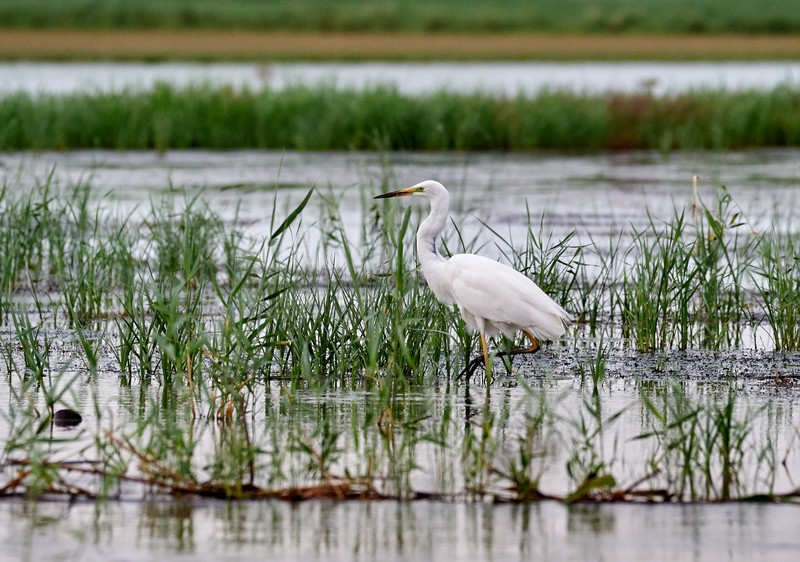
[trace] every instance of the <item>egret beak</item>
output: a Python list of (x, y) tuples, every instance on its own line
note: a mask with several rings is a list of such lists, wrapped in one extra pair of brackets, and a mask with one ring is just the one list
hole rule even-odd
[(406, 188), (382, 194), (374, 197), (374, 199), (391, 198), (411, 195), (423, 191), (423, 187), (414, 186), (412, 187)]

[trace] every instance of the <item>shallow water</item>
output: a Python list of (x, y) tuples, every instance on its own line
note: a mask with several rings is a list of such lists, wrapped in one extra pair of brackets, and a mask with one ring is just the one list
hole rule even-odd
[(162, 82), (181, 87), (193, 84), (207, 84), (240, 88), (260, 89), (266, 86), (279, 90), (294, 85), (329, 85), (344, 89), (360, 89), (378, 86), (390, 86), (405, 94), (420, 95), (442, 90), (470, 93), (477, 90), (496, 95), (534, 94), (543, 90), (568, 90), (584, 93), (651, 91), (658, 94), (683, 92), (694, 89), (767, 90), (782, 84), (797, 85), (800, 80), (800, 63), (787, 61), (775, 62), (596, 62), (590, 63), (574, 62), (416, 63), (369, 62), (365, 63), (277, 63), (273, 64), (189, 63), (162, 63), (154, 64), (83, 62), (47, 63), (27, 62), (0, 63), (0, 93), (19, 91), (60, 94), (79, 91), (103, 91), (152, 88), (155, 83)]
[[(699, 196), (712, 200), (718, 186), (725, 185), (756, 228), (774, 222), (776, 210), (788, 215), (797, 208), (800, 183), (800, 151), (794, 149), (715, 153), (674, 153), (666, 156), (655, 152), (612, 153), (584, 156), (537, 154), (314, 153), (241, 151), (235, 152), (175, 151), (165, 153), (97, 151), (0, 154), (0, 180), (13, 189), (26, 189), (51, 174), (60, 186), (86, 181), (95, 186), (97, 196), (126, 211), (140, 207), (174, 189), (202, 190), (213, 209), (232, 221), (235, 217), (255, 233), (263, 230), (275, 198), (289, 206), (301, 200), (309, 187), (339, 203), (343, 222), (356, 228), (362, 223), (363, 210), (374, 194), (430, 179), (438, 179), (451, 191), (451, 212), (460, 228), (478, 229), (482, 220), (503, 234), (529, 228), (528, 213), (560, 236), (573, 229), (584, 230), (596, 236), (647, 223), (649, 211), (656, 219), (672, 216), (674, 209), (688, 208), (692, 202), (692, 175), (699, 175)], [(319, 208), (326, 204), (319, 197), (311, 202)], [(786, 226), (793, 229), (796, 221), (787, 221)]]
[[(143, 217), (151, 203), (175, 189), (198, 190), (213, 210), (257, 239), (270, 229), (265, 209), (293, 207), (313, 184), (319, 193), (304, 216), (305, 227), (322, 220), (328, 206), (324, 199), (334, 200), (354, 241), (374, 194), (432, 177), (442, 180), (454, 192), (454, 219), (466, 236), (486, 234), (482, 221), (518, 240), (529, 227), (528, 202), (532, 218), (558, 238), (577, 228), (579, 236), (611, 237), (654, 219), (667, 218), (691, 204), (691, 175), (701, 176), (700, 196), (711, 198), (718, 184), (725, 184), (756, 230), (775, 221), (793, 231), (800, 172), (800, 150), (698, 154), (601, 154), (583, 157), (550, 154), (522, 155), (212, 152), (125, 153), (100, 152), (0, 154), (0, 178), (10, 191), (27, 189), (51, 173), (60, 187), (84, 180), (93, 184), (102, 212)], [(449, 502), (309, 503), (177, 501), (144, 493), (140, 486), (124, 486), (120, 494), (124, 501), (103, 504), (57, 501), (33, 504), (5, 499), (0, 503), (0, 527), (7, 529), (2, 553), (22, 560), (100, 559), (139, 560), (165, 558), (204, 560), (263, 558), (266, 551), (281, 559), (396, 560), (454, 556), (466, 560), (504, 560), (536, 555), (552, 559), (663, 560), (682, 559), (791, 560), (800, 546), (795, 530), (796, 506), (724, 505), (647, 506), (606, 504), (566, 507), (553, 501), (521, 506)], [(634, 482), (652, 446), (633, 438), (652, 427), (641, 401), (642, 393), (678, 379), (689, 397), (698, 401), (723, 399), (731, 388), (738, 394), (737, 413), (757, 410), (763, 414), (749, 429), (752, 436), (769, 436), (790, 469), (800, 466), (798, 354), (773, 353), (768, 342), (754, 333), (743, 348), (726, 352), (693, 351), (643, 355), (613, 341), (601, 393), (604, 416), (626, 410), (597, 440), (598, 446), (615, 463), (614, 474)], [(591, 399), (591, 385), (578, 375), (599, 343), (581, 328), (569, 340), (547, 348), (534, 357), (516, 360), (514, 376), (500, 376), (488, 396), (479, 380), (473, 388), (434, 384), (405, 395), (404, 402), (419, 419), (437, 421), (446, 407), (453, 407), (453, 427), (467, 427), (488, 400), (495, 413), (510, 413), (501, 435), (510, 442), (523, 430), (536, 402), (524, 388), (529, 386), (549, 399), (562, 422), (549, 447), (540, 485), (546, 493), (567, 494), (575, 485), (564, 475), (581, 403)], [(159, 387), (123, 386), (110, 358), (95, 379), (78, 386), (67, 399), (84, 414), (84, 423), (75, 430), (52, 429), (59, 458), (73, 458), (104, 428), (123, 433), (135, 426), (142, 404), (159, 404)], [(295, 392), (291, 399), (307, 409), (297, 414), (297, 423), (313, 423), (320, 407), (345, 431), (344, 448), (355, 447), (346, 430), (376, 401), (376, 392), (330, 390), (325, 393)], [(416, 491), (461, 491), (464, 483), (462, 458), (442, 459), (436, 447), (422, 442), (413, 458), (420, 466), (409, 483)], [(270, 444), (268, 413), (284, 416), (281, 399), (287, 392), (282, 381), (273, 381), (251, 406), (256, 413), (252, 439)], [(224, 426), (207, 422), (198, 430), (199, 454), (211, 457), (223, 441)], [(75, 341), (58, 332), (53, 346), (56, 359), (66, 361), (74, 354)], [(320, 255), (319, 239), (304, 237), (309, 263), (340, 259), (335, 253)], [(774, 485), (777, 493), (793, 490), (797, 474), (779, 469)], [(0, 411), (27, 399), (12, 396), (12, 384), (0, 385)], [(9, 434), (8, 417), (0, 417), (0, 436)], [(347, 468), (352, 460), (346, 453), (334, 468)], [(497, 253), (490, 236), (482, 253)], [(194, 428), (185, 403), (182, 422)], [(7, 343), (13, 340), (13, 330), (0, 334)], [(3, 476), (8, 478), (15, 469), (5, 466)], [(82, 375), (77, 366), (65, 376)]]
[(69, 560), (97, 561), (192, 560), (242, 561), (283, 560), (365, 561), (442, 560), (498, 561), (528, 559), (623, 562), (644, 560), (661, 561), (794, 561), (800, 548), (800, 538), (796, 532), (796, 506), (716, 505), (653, 506), (617, 504), (564, 506), (552, 503), (514, 505), (414, 502), (343, 503), (316, 501), (296, 504), (267, 501), (235, 503), (192, 501), (95, 504), (83, 502), (72, 504), (45, 502), (33, 504), (15, 500), (0, 503), (3, 559), (47, 562)]

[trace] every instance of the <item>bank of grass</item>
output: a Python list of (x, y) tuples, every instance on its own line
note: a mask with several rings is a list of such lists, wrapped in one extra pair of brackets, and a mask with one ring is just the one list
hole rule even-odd
[(507, 97), (442, 92), (415, 97), (401, 94), (391, 88), (375, 88), (364, 91), (341, 91), (331, 87), (296, 87), (281, 91), (242, 91), (204, 86), (177, 88), (162, 84), (144, 92), (82, 93), (63, 95), (16, 93), (0, 97), (0, 150), (62, 150), (88, 148), (121, 149), (238, 149), (337, 150), (362, 149), (435, 151), (519, 151), (549, 149), (576, 151), (651, 149), (666, 151), (677, 149), (731, 149), (800, 145), (800, 89), (786, 85), (767, 91), (733, 92), (710, 90), (663, 96), (646, 93), (588, 95), (557, 91)]
[(746, 0), (733, 4), (719, 0), (678, 0), (671, 2), (635, 2), (631, 0), (558, 0), (488, 2), (480, 0), (382, 0), (369, 2), (316, 0), (255, 2), (248, 0), (215, 1), (149, 0), (134, 3), (123, 0), (63, 0), (55, 4), (39, 0), (3, 0), (0, 4), (0, 26), (28, 28), (181, 29), (205, 28), (230, 29), (340, 31), (421, 31), (425, 32), (526, 31), (619, 33), (624, 32), (716, 33), (725, 32), (791, 33), (800, 30), (800, 2), (796, 0)]
[[(775, 482), (797, 453), (790, 410), (750, 407), (737, 381), (642, 380), (634, 383), (639, 406), (612, 411), (605, 400), (616, 393), (607, 374), (608, 341), (622, 337), (623, 345), (644, 351), (693, 348), (735, 349), (748, 322), (767, 317), (778, 348), (797, 349), (794, 329), (800, 298), (785, 289), (797, 280), (785, 252), (796, 252), (790, 236), (779, 232), (752, 234), (724, 188), (708, 206), (699, 201), (690, 215), (680, 209), (664, 224), (651, 223), (627, 246), (594, 260), (585, 259), (598, 248), (574, 244), (573, 235), (554, 241), (532, 226), (523, 248), (497, 237), (506, 259), (527, 272), (601, 338), (588, 356), (582, 342), (566, 340), (577, 358), (573, 384), (554, 394), (550, 378), (495, 378), (520, 389), (508, 394), (455, 378), (479, 346), (452, 308), (439, 304), (421, 281), (411, 248), (417, 219), (410, 209), (363, 197), (367, 221), (353, 240), (347, 236), (334, 201), (328, 201), (318, 217), (312, 210), (313, 189), (293, 208), (273, 204), (263, 236), (250, 238), (204, 203), (201, 193), (176, 193), (154, 201), (137, 222), (108, 211), (86, 183), (62, 190), (46, 179), (26, 193), (0, 190), (0, 317), (7, 328), (0, 340), (0, 357), (9, 395), (0, 494), (124, 497), (130, 483), (165, 492), (230, 498), (447, 499), (534, 501), (797, 501), (799, 490), (777, 491)], [(71, 438), (50, 440), (55, 410), (81, 406), (97, 422), (86, 424)], [(307, 268), (298, 250), (308, 229), (318, 229), (320, 270)], [(621, 419), (630, 410), (639, 431), (618, 433)], [(561, 473), (566, 491), (550, 491), (546, 473)], [(107, 412), (111, 387), (119, 389), (121, 411)], [(470, 241), (448, 240), (448, 247), (472, 251)], [(760, 290), (748, 297), (741, 287), (750, 278)], [(413, 478), (422, 472), (429, 487), (421, 490)], [(640, 299), (642, 290), (658, 299)]]

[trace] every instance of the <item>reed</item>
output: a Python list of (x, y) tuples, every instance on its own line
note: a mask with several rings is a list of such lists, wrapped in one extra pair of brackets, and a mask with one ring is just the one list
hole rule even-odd
[(694, 295), (696, 270), (691, 267), (692, 255), (685, 238), (685, 214), (677, 210), (674, 219), (661, 227), (651, 217), (648, 228), (634, 234), (634, 247), (628, 258), (633, 261), (630, 274), (624, 273), (620, 300), (622, 310), (621, 317), (623, 333), (641, 350), (663, 349), (675, 345), (685, 349), (688, 345), (692, 320), (689, 316), (689, 306)]
[(800, 283), (797, 265), (798, 254), (795, 235), (773, 233), (764, 238), (760, 246), (761, 254), (758, 266), (750, 272), (753, 277), (760, 295), (763, 300), (763, 311), (770, 325), (774, 326), (774, 339), (776, 348), (780, 350), (795, 350), (800, 348), (800, 328), (797, 323), (800, 319), (800, 300), (798, 300), (798, 290)]
[(635, 233), (633, 249), (626, 259), (633, 262), (630, 273), (623, 272), (617, 300), (620, 304), (623, 334), (630, 338), (640, 350), (674, 347), (685, 349), (698, 345), (712, 349), (731, 347), (739, 344), (742, 328), (754, 302), (746, 296), (745, 283), (762, 244), (759, 238), (746, 228), (747, 224), (734, 204), (727, 190), (722, 186), (716, 196), (713, 208), (698, 200), (690, 218), (684, 209), (676, 210), (673, 219), (662, 225), (656, 225), (652, 219), (646, 229)]
[[(681, 499), (700, 501), (712, 498), (727, 500), (737, 497), (745, 497), (753, 493), (744, 474), (735, 472), (747, 464), (746, 457), (751, 455), (763, 458), (762, 446), (758, 441), (769, 442), (762, 433), (754, 438), (754, 423), (760, 414), (758, 409), (739, 405), (743, 400), (730, 390), (719, 395), (712, 394), (709, 401), (704, 403), (690, 397), (682, 383), (676, 381), (669, 384), (655, 401), (645, 393), (643, 401), (653, 419), (653, 431), (641, 435), (636, 438), (656, 438), (657, 447), (653, 462), (661, 474), (659, 478)], [(772, 471), (770, 462), (756, 463), (756, 472), (763, 470)], [(772, 481), (773, 476), (768, 475), (763, 479), (754, 476), (754, 481)]]
[(177, 88), (160, 83), (151, 90), (110, 93), (78, 93), (62, 95), (14, 93), (0, 97), (0, 150), (28, 150), (96, 148), (119, 149), (219, 149), (362, 150), (472, 151), (487, 150), (524, 151), (543, 149), (586, 151), (629, 149), (713, 149), (717, 150), (767, 146), (797, 146), (800, 142), (800, 121), (786, 117), (800, 113), (800, 91), (789, 84), (771, 90), (734, 92), (711, 90), (664, 96), (647, 93), (595, 95), (553, 91), (510, 97), (440, 92), (416, 97), (406, 96), (387, 86), (359, 91), (345, 91), (326, 86), (254, 91), (200, 86)]
[[(292, 208), (274, 204), (267, 234), (252, 240), (204, 204), (202, 194), (170, 193), (165, 201), (153, 201), (142, 224), (100, 211), (87, 185), (64, 196), (47, 180), (27, 194), (3, 192), (2, 235), (18, 243), (16, 255), (8, 260), (3, 321), (11, 327), (0, 348), (10, 393), (4, 462), (19, 467), (19, 475), (0, 484), (2, 492), (116, 495), (128, 481), (171, 492), (223, 497), (346, 498), (363, 497), (588, 501), (622, 499), (689, 501), (744, 499), (760, 494), (771, 500), (783, 499), (774, 488), (779, 455), (793, 429), (776, 435), (775, 409), (750, 407), (734, 381), (717, 383), (707, 392), (679, 379), (665, 383), (658, 366), (643, 371), (635, 404), (621, 407), (608, 404), (616, 383), (609, 357), (618, 350), (731, 349), (740, 341), (726, 324), (744, 322), (763, 309), (780, 349), (793, 348), (791, 302), (778, 288), (794, 286), (786, 257), (794, 254), (793, 238), (783, 233), (751, 234), (725, 189), (690, 217), (680, 208), (666, 223), (649, 222), (626, 243), (621, 236), (600, 260), (592, 255), (600, 246), (579, 243), (574, 232), (559, 240), (532, 226), (522, 246), (487, 229), (484, 237), (466, 240), (457, 232), (445, 245), (467, 251), (489, 247), (532, 276), (560, 300), (588, 321), (593, 340), (578, 328), (566, 346), (542, 353), (570, 353), (576, 365), (552, 378), (545, 359), (532, 378), (511, 367), (491, 385), (454, 379), (475, 349), (473, 336), (461, 326), (457, 312), (436, 302), (416, 268), (412, 242), (419, 215), (363, 198), (369, 222), (352, 241), (347, 235), (333, 199), (324, 201), (322, 220), (309, 220), (314, 189)], [(119, 423), (96, 394), (87, 398), (97, 422), (77, 454), (44, 437), (57, 407), (69, 407), (114, 376), (128, 422)], [(340, 263), (319, 262), (310, 268), (300, 254), (305, 229), (320, 228), (326, 254), (343, 256)], [(749, 275), (761, 287), (756, 299), (741, 287)], [(550, 480), (555, 469), (561, 476), (560, 487)]]

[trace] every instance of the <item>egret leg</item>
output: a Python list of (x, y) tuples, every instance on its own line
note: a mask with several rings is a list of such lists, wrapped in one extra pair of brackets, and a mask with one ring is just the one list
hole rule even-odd
[(473, 358), (458, 375), (456, 378), (460, 379), (464, 377), (468, 380), (480, 365), (488, 365), (488, 350), (485, 336), (482, 332), (480, 335), (482, 350), (482, 355), (479, 355)]
[(504, 352), (500, 352), (496, 354), (497, 357), (501, 357), (512, 356), (520, 354), (524, 354), (535, 353), (540, 349), (540, 345), (538, 341), (528, 330), (523, 330), (524, 335), (530, 340), (532, 346), (525, 348), (521, 348), (508, 351)]
[(527, 330), (523, 330), (523, 332), (528, 339), (529, 339), (531, 343), (531, 347), (518, 350), (514, 350), (518, 353), (534, 353), (540, 349), (540, 345), (537, 339)]
[(486, 372), (487, 379), (487, 383), (491, 382), (489, 368), (490, 362), (489, 364), (489, 359), (487, 345), (484, 333), (481, 332), (480, 336), (483, 354), (484, 364)]
[[(488, 365), (488, 354), (485, 336), (481, 333), (481, 340), (483, 355), (475, 356), (459, 374), (457, 378), (459, 379), (465, 376), (468, 380), (481, 364)], [(508, 357), (520, 354), (530, 354), (539, 351), (540, 345), (537, 339), (527, 330), (523, 330), (524, 335), (529, 339), (531, 343), (530, 347), (516, 349), (508, 351), (499, 352), (495, 354), (496, 358)]]
[(478, 355), (471, 360), (467, 365), (459, 374), (456, 379), (460, 379), (464, 377), (468, 380), (477, 369), (480, 365), (484, 364), (485, 359), (483, 355)]

